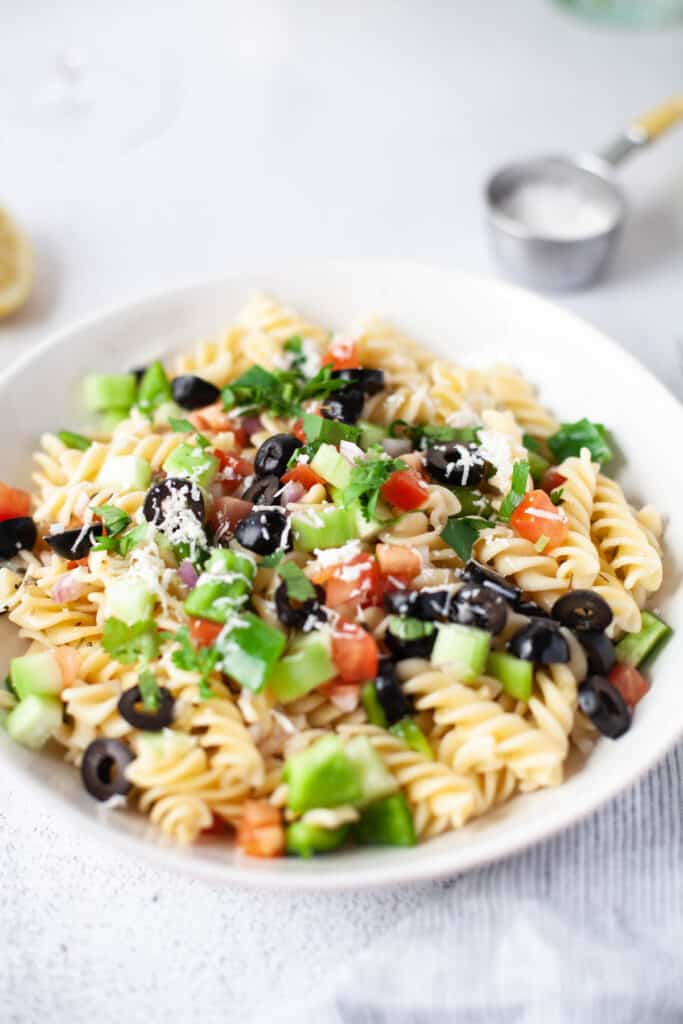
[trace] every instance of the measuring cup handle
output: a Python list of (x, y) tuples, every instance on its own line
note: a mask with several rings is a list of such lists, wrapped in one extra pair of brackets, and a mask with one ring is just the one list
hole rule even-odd
[(616, 166), (622, 162), (633, 153), (654, 141), (671, 128), (683, 120), (683, 94), (673, 97), (661, 105), (633, 120), (622, 134), (601, 151), (599, 155), (609, 163)]

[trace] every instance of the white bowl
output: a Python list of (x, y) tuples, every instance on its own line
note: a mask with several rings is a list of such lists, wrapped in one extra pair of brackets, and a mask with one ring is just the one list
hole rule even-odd
[[(666, 752), (683, 732), (683, 705), (678, 657), (683, 609), (676, 552), (683, 549), (680, 509), (683, 502), (683, 483), (677, 469), (677, 445), (683, 434), (683, 409), (658, 381), (606, 336), (564, 310), (510, 285), (445, 269), (402, 263), (356, 261), (299, 266), (258, 273), (245, 273), (168, 292), (97, 316), (59, 334), (16, 364), (0, 381), (0, 435), (7, 440), (0, 455), (0, 479), (24, 486), (29, 482), (30, 455), (41, 432), (76, 426), (85, 418), (78, 399), (80, 378), (88, 371), (118, 371), (222, 332), (253, 290), (262, 290), (337, 329), (371, 313), (381, 313), (441, 355), (476, 366), (501, 360), (514, 364), (539, 386), (543, 400), (563, 419), (586, 417), (608, 424), (626, 458), (618, 477), (634, 502), (654, 502), (667, 520), (665, 586), (658, 603), (676, 633), (653, 667), (651, 692), (638, 708), (631, 731), (617, 742), (602, 741), (581, 771), (572, 774), (562, 787), (515, 799), (496, 812), (459, 830), (411, 849), (356, 850), (310, 860), (284, 859), (265, 862), (239, 857), (226, 843), (204, 842), (186, 850), (162, 843), (144, 818), (131, 813), (105, 812), (83, 790), (78, 771), (48, 755), (27, 752), (0, 734), (0, 754), (5, 776), (11, 768), (18, 781), (31, 780), (72, 818), (64, 827), (97, 829), (105, 840), (120, 840), (133, 855), (147, 854), (158, 863), (214, 882), (246, 883), (283, 888), (349, 888), (437, 878), (500, 858), (572, 824), (629, 785)], [(19, 648), (15, 628), (5, 618), (0, 625), (4, 665)]]

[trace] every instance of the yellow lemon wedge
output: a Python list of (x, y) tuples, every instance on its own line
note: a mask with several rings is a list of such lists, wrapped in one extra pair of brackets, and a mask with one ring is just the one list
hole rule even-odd
[(0, 318), (12, 313), (24, 304), (31, 288), (33, 263), (31, 249), (28, 240), (5, 209), (0, 208)]

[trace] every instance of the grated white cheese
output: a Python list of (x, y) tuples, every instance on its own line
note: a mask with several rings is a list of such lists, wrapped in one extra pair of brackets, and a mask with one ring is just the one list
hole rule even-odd
[(509, 437), (498, 431), (491, 429), (481, 430), (479, 437), (479, 452), (483, 458), (496, 468), (496, 472), (489, 480), (489, 484), (503, 494), (509, 491), (512, 481), (512, 475), (515, 458), (512, 441)]
[(360, 540), (354, 539), (337, 548), (319, 549), (314, 549), (314, 554), (317, 561), (317, 566), (321, 569), (328, 568), (351, 560), (361, 553), (361, 545)]

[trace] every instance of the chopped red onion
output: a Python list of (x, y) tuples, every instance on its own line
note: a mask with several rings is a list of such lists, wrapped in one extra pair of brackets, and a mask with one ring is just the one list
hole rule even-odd
[(382, 446), (387, 454), (392, 458), (396, 458), (409, 453), (412, 449), (412, 444), (410, 440), (403, 438), (394, 438), (388, 437), (382, 440)]
[(60, 577), (55, 583), (52, 589), (52, 597), (55, 602), (63, 604), (78, 600), (87, 591), (87, 585), (83, 579), (82, 574), (79, 569), (74, 569)]
[(183, 582), (191, 589), (192, 589), (196, 586), (199, 576), (193, 564), (187, 558), (179, 564), (178, 572)]
[(250, 438), (252, 434), (253, 434), (264, 429), (263, 424), (259, 416), (249, 416), (243, 418), (241, 422), (242, 427)]
[(280, 497), (281, 497), (281, 504), (285, 506), (289, 504), (297, 502), (305, 494), (305, 488), (299, 481), (290, 481), (283, 486)]

